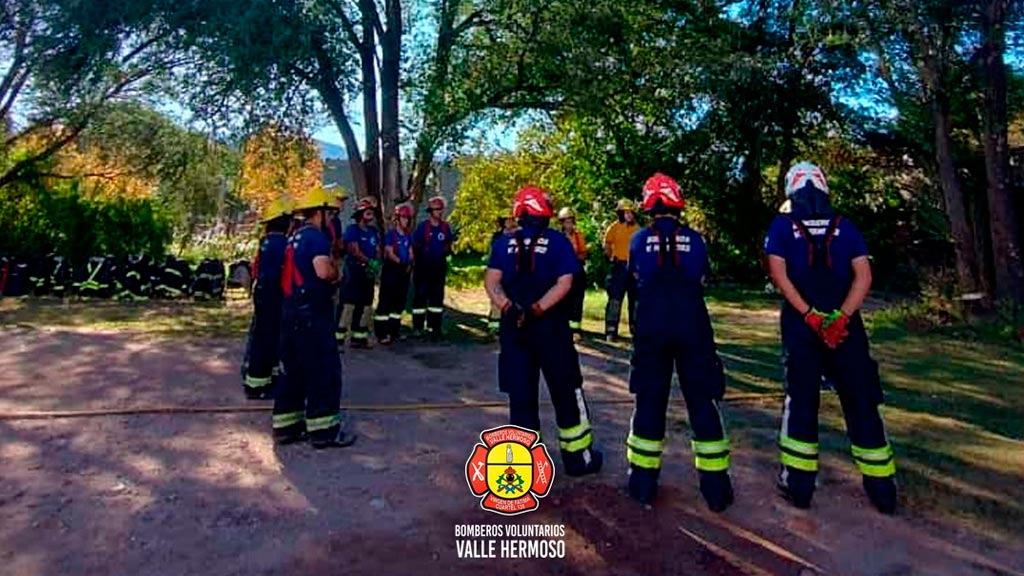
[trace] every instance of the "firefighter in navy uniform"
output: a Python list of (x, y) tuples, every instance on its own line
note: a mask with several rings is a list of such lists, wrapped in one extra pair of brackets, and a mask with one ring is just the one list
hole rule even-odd
[(637, 282), (636, 328), (631, 361), (630, 390), (635, 396), (635, 407), (627, 443), (627, 458), (630, 464), (629, 495), (644, 505), (651, 505), (655, 499), (665, 444), (666, 419), (673, 371), (677, 373), (688, 412), (692, 435), (691, 443), (699, 476), (700, 490), (711, 511), (723, 511), (733, 502), (733, 491), (729, 474), (729, 445), (718, 406), (724, 394), (724, 371), (717, 354), (713, 331), (703, 294), (703, 281), (709, 271), (708, 255), (701, 235), (678, 220), (685, 203), (677, 183), (665, 175), (655, 174), (644, 184), (642, 209), (652, 217), (651, 224), (634, 235), (630, 247), (628, 269)]
[(331, 196), (321, 189), (315, 189), (296, 205), (297, 215), (303, 219), (302, 225), (288, 240), (282, 274), (283, 303), (280, 352), (285, 376), (281, 387), (275, 391), (273, 415), (274, 438), (279, 443), (286, 444), (308, 438), (315, 449), (352, 445), (356, 437), (342, 429), (340, 404), (342, 384), (341, 364), (333, 334), (332, 283), (337, 280), (338, 270), (331, 258), (331, 243), (327, 232), (327, 211), (333, 203)]
[(548, 227), (553, 211), (548, 195), (536, 187), (526, 187), (516, 193), (513, 214), (519, 220), (520, 228), (511, 236), (499, 238), (493, 244), (485, 276), (485, 284), (490, 301), (503, 312), (499, 334), (500, 350), (498, 364), (499, 389), (509, 396), (510, 423), (539, 432), (539, 381), (542, 371), (554, 406), (564, 469), (571, 477), (599, 472), (603, 462), (603, 454), (595, 449), (589, 414), (582, 386), (582, 375), (568, 320), (569, 312), (565, 301), (579, 266), (572, 246), (564, 235)]
[[(337, 203), (328, 213), (329, 224), (327, 230), (332, 246), (332, 259), (341, 271), (342, 261), (346, 251), (344, 239), (344, 226), (342, 220), (342, 216), (348, 196), (347, 191), (335, 184), (324, 186), (328, 193), (332, 194)], [(347, 336), (347, 329), (342, 330), (342, 326), (347, 327), (350, 318), (342, 319), (343, 306), (341, 302), (341, 276), (335, 285), (333, 293), (336, 340), (342, 346)]]
[[(342, 322), (351, 318), (351, 347), (356, 348), (367, 348), (369, 344), (369, 324), (377, 274), (379, 270), (381, 253), (377, 228), (372, 225), (375, 206), (371, 200), (365, 198), (355, 205), (352, 216), (353, 223), (345, 231), (344, 240), (347, 252), (341, 291), (341, 301), (344, 307)], [(339, 329), (343, 333), (347, 326), (342, 324)]]
[(292, 220), (292, 203), (283, 197), (269, 203), (261, 221), (265, 226), (265, 235), (261, 238), (258, 252), (252, 266), (254, 282), (253, 295), (254, 309), (246, 352), (243, 388), (248, 399), (266, 399), (272, 397), (272, 392), (279, 378), (279, 347), (282, 302), (281, 277), (287, 242), (287, 236)]
[(395, 207), (393, 215), (393, 226), (385, 235), (383, 261), (378, 305), (374, 317), (374, 327), (379, 343), (387, 345), (399, 339), (400, 335), (402, 314), (405, 309), (409, 289), (412, 260), (410, 231), (413, 210), (407, 203)]
[(429, 199), (427, 208), (428, 218), (419, 224), (413, 234), (414, 264), (413, 281), (414, 286), (413, 319), (414, 332), (421, 333), (425, 323), (427, 331), (432, 338), (439, 339), (442, 334), (445, 288), (447, 269), (447, 257), (451, 254), (452, 232), (450, 225), (442, 219), (446, 202), (439, 195)]
[(897, 502), (894, 455), (878, 410), (883, 398), (878, 367), (870, 355), (867, 336), (859, 310), (871, 286), (871, 272), (865, 240), (851, 221), (833, 211), (829, 202), (827, 181), (820, 168), (805, 161), (790, 168), (784, 186), (792, 205), (791, 213), (778, 215), (770, 226), (765, 243), (770, 276), (785, 300), (780, 318), (785, 361), (786, 397), (779, 440), (781, 467), (779, 486), (785, 496), (798, 508), (810, 507), (818, 468), (818, 416), (822, 375), (831, 373), (842, 406), (853, 456), (863, 476), (863, 487), (874, 506), (882, 513), (894, 513)]

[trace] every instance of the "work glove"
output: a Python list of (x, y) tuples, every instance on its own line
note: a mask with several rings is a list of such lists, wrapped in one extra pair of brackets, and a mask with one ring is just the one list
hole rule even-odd
[(847, 328), (849, 321), (849, 317), (840, 310), (835, 310), (827, 317), (827, 321), (821, 330), (820, 334), (826, 345), (830, 348), (835, 349), (842, 343), (849, 334)]
[(804, 321), (820, 338), (822, 335), (823, 326), (828, 322), (829, 317), (821, 312), (812, 307), (803, 316)]
[(516, 327), (522, 327), (526, 318), (526, 310), (519, 304), (510, 300), (508, 300), (502, 309), (502, 316), (513, 322)]

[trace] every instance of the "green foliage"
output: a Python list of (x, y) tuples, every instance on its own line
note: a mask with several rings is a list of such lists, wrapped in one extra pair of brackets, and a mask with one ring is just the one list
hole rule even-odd
[(83, 195), (78, 180), (60, 181), (51, 188), (41, 186), (35, 187), (22, 183), (0, 189), (0, 226), (5, 232), (0, 239), (0, 253), (37, 256), (55, 252), (80, 262), (94, 255), (109, 255), (123, 257), (131, 254), (142, 253), (158, 256), (163, 254), (171, 235), (171, 224), (166, 214), (150, 200), (121, 198), (105, 199), (89, 198)]

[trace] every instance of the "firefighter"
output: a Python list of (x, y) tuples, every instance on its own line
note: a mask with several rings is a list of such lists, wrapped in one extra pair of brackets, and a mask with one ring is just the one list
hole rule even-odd
[(374, 319), (375, 330), (379, 343), (387, 345), (399, 339), (402, 314), (405, 308), (409, 288), (412, 263), (411, 240), (410, 236), (413, 208), (406, 203), (395, 207), (393, 215), (393, 226), (386, 234), (384, 242), (384, 256), (381, 276), (379, 300)]
[(295, 208), (303, 223), (288, 240), (282, 274), (283, 307), (282, 312), (280, 350), (284, 376), (281, 387), (274, 393), (273, 426), (275, 441), (284, 445), (307, 438), (316, 449), (349, 446), (356, 440), (356, 435), (343, 430), (340, 406), (342, 383), (342, 369), (333, 334), (332, 283), (337, 281), (338, 269), (332, 260), (327, 214), (333, 203), (331, 196), (322, 189), (313, 189)]
[(884, 398), (877, 364), (870, 356), (868, 339), (859, 310), (871, 287), (871, 270), (865, 240), (853, 222), (835, 212), (830, 206), (826, 176), (816, 165), (802, 161), (791, 168), (785, 178), (785, 191), (792, 204), (791, 213), (775, 216), (765, 241), (770, 276), (784, 298), (780, 319), (784, 353), (786, 396), (779, 439), (781, 466), (779, 486), (784, 496), (800, 509), (810, 507), (818, 468), (818, 416), (820, 387), (824, 373), (831, 375), (842, 406), (854, 459), (863, 477), (863, 487), (874, 506), (882, 513), (894, 513), (897, 502), (894, 455), (878, 410)]
[(572, 288), (568, 296), (569, 316), (569, 325), (574, 334), (574, 338), (578, 340), (582, 333), (582, 317), (587, 281), (585, 266), (588, 253), (588, 249), (584, 236), (576, 227), (575, 215), (571, 208), (564, 207), (558, 211), (558, 217), (563, 232), (570, 241), (579, 263), (579, 268), (573, 279)]
[(644, 184), (642, 209), (652, 217), (651, 224), (632, 237), (628, 269), (637, 282), (636, 328), (631, 361), (630, 390), (636, 398), (627, 445), (627, 456), (630, 466), (629, 495), (644, 505), (652, 505), (655, 498), (665, 445), (666, 418), (673, 371), (677, 373), (688, 412), (692, 435), (691, 443), (699, 476), (700, 490), (709, 508), (715, 512), (724, 510), (733, 502), (733, 491), (729, 474), (729, 446), (718, 405), (724, 394), (724, 371), (717, 354), (713, 331), (703, 293), (703, 283), (710, 269), (706, 246), (701, 235), (678, 220), (685, 203), (676, 181), (658, 172)]
[[(340, 271), (346, 250), (344, 239), (344, 229), (342, 217), (348, 197), (347, 191), (335, 184), (330, 184), (324, 188), (335, 197), (336, 203), (328, 213), (329, 221), (328, 231), (332, 245), (332, 259)], [(335, 286), (332, 296), (334, 302), (335, 336), (340, 348), (343, 344), (347, 335), (347, 329), (341, 329), (348, 326), (350, 318), (342, 318), (344, 308), (341, 302), (341, 282), (339, 277), (339, 282)]]
[[(510, 216), (501, 216), (497, 218), (497, 231), (492, 235), (490, 244), (492, 251), (495, 242), (504, 237), (512, 237), (518, 227), (515, 217)], [(492, 334), (497, 334), (500, 328), (501, 310), (491, 302), (488, 317), (488, 329)]]
[[(351, 347), (356, 348), (367, 348), (369, 344), (369, 323), (376, 279), (380, 266), (381, 252), (379, 242), (378, 230), (373, 225), (375, 204), (369, 199), (363, 199), (355, 205), (352, 216), (353, 223), (345, 231), (344, 240), (346, 247), (344, 274), (341, 290), (341, 303), (346, 308), (343, 312), (343, 320), (351, 318)], [(339, 327), (343, 342), (347, 325), (343, 324)]]
[(568, 324), (568, 308), (565, 301), (578, 265), (572, 246), (565, 236), (548, 228), (553, 209), (547, 194), (533, 186), (521, 189), (515, 196), (513, 212), (521, 227), (510, 237), (502, 237), (492, 247), (485, 275), (485, 285), (490, 301), (502, 311), (498, 368), (499, 389), (509, 396), (510, 424), (540, 432), (538, 395), (539, 379), (542, 372), (554, 406), (564, 469), (571, 477), (599, 472), (604, 456), (594, 446), (589, 412), (584, 394), (579, 360)]
[(443, 218), (446, 203), (442, 197), (436, 196), (429, 199), (427, 208), (428, 218), (418, 225), (413, 235), (414, 268), (413, 279), (415, 292), (413, 306), (413, 326), (415, 332), (422, 333), (425, 323), (427, 331), (432, 338), (439, 339), (442, 334), (444, 297), (447, 268), (447, 258), (451, 254), (452, 238), (451, 226)]
[(244, 363), (244, 391), (248, 399), (270, 399), (279, 378), (279, 357), (278, 350), (280, 335), (282, 300), (281, 277), (287, 241), (287, 234), (292, 222), (292, 202), (286, 198), (278, 198), (271, 202), (265, 210), (261, 221), (264, 225), (265, 231), (252, 265), (254, 282), (253, 294), (254, 310), (250, 328)]
[(616, 203), (617, 220), (607, 230), (604, 236), (604, 251), (611, 264), (606, 281), (606, 289), (608, 296), (605, 314), (606, 337), (609, 342), (617, 339), (623, 299), (627, 301), (627, 317), (631, 334), (633, 333), (634, 316), (633, 311), (636, 296), (635, 281), (626, 269), (632, 235), (640, 228), (635, 221), (635, 206), (631, 200), (623, 198)]

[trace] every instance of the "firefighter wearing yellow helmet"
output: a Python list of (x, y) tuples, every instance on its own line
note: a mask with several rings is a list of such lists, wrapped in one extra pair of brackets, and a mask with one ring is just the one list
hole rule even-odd
[(570, 207), (562, 207), (557, 214), (563, 232), (570, 241), (579, 264), (579, 269), (573, 278), (572, 288), (567, 298), (569, 309), (569, 323), (576, 339), (582, 335), (582, 317), (585, 293), (587, 284), (587, 276), (585, 266), (588, 253), (588, 249), (584, 235), (576, 226), (576, 215)]
[(631, 238), (639, 228), (635, 218), (635, 205), (630, 199), (622, 198), (617, 203), (615, 209), (617, 218), (607, 230), (604, 236), (604, 251), (610, 262), (610, 269), (606, 281), (606, 289), (608, 296), (605, 314), (606, 338), (610, 341), (617, 339), (623, 299), (627, 301), (627, 316), (631, 333), (633, 333), (634, 318), (633, 309), (636, 298), (636, 289), (634, 280), (627, 270), (627, 264)]
[(259, 249), (253, 261), (251, 275), (254, 280), (253, 295), (254, 306), (243, 364), (243, 389), (248, 399), (266, 399), (271, 397), (273, 389), (280, 379), (278, 345), (280, 330), (282, 298), (281, 283), (281, 273), (284, 261), (288, 233), (292, 220), (292, 201), (285, 197), (279, 197), (270, 202), (264, 209), (260, 221), (264, 226), (264, 233), (259, 243)]
[(275, 440), (279, 443), (290, 443), (308, 438), (314, 448), (346, 447), (355, 441), (355, 436), (343, 429), (340, 407), (342, 383), (342, 370), (334, 339), (332, 284), (338, 280), (338, 270), (331, 258), (331, 243), (326, 229), (328, 225), (327, 212), (336, 205), (336, 199), (321, 187), (312, 191), (296, 204), (296, 215), (303, 220), (301, 227), (290, 237), (286, 248), (282, 278), (283, 305), (281, 328), (281, 356), (285, 377), (283, 384), (274, 394), (273, 427)]

